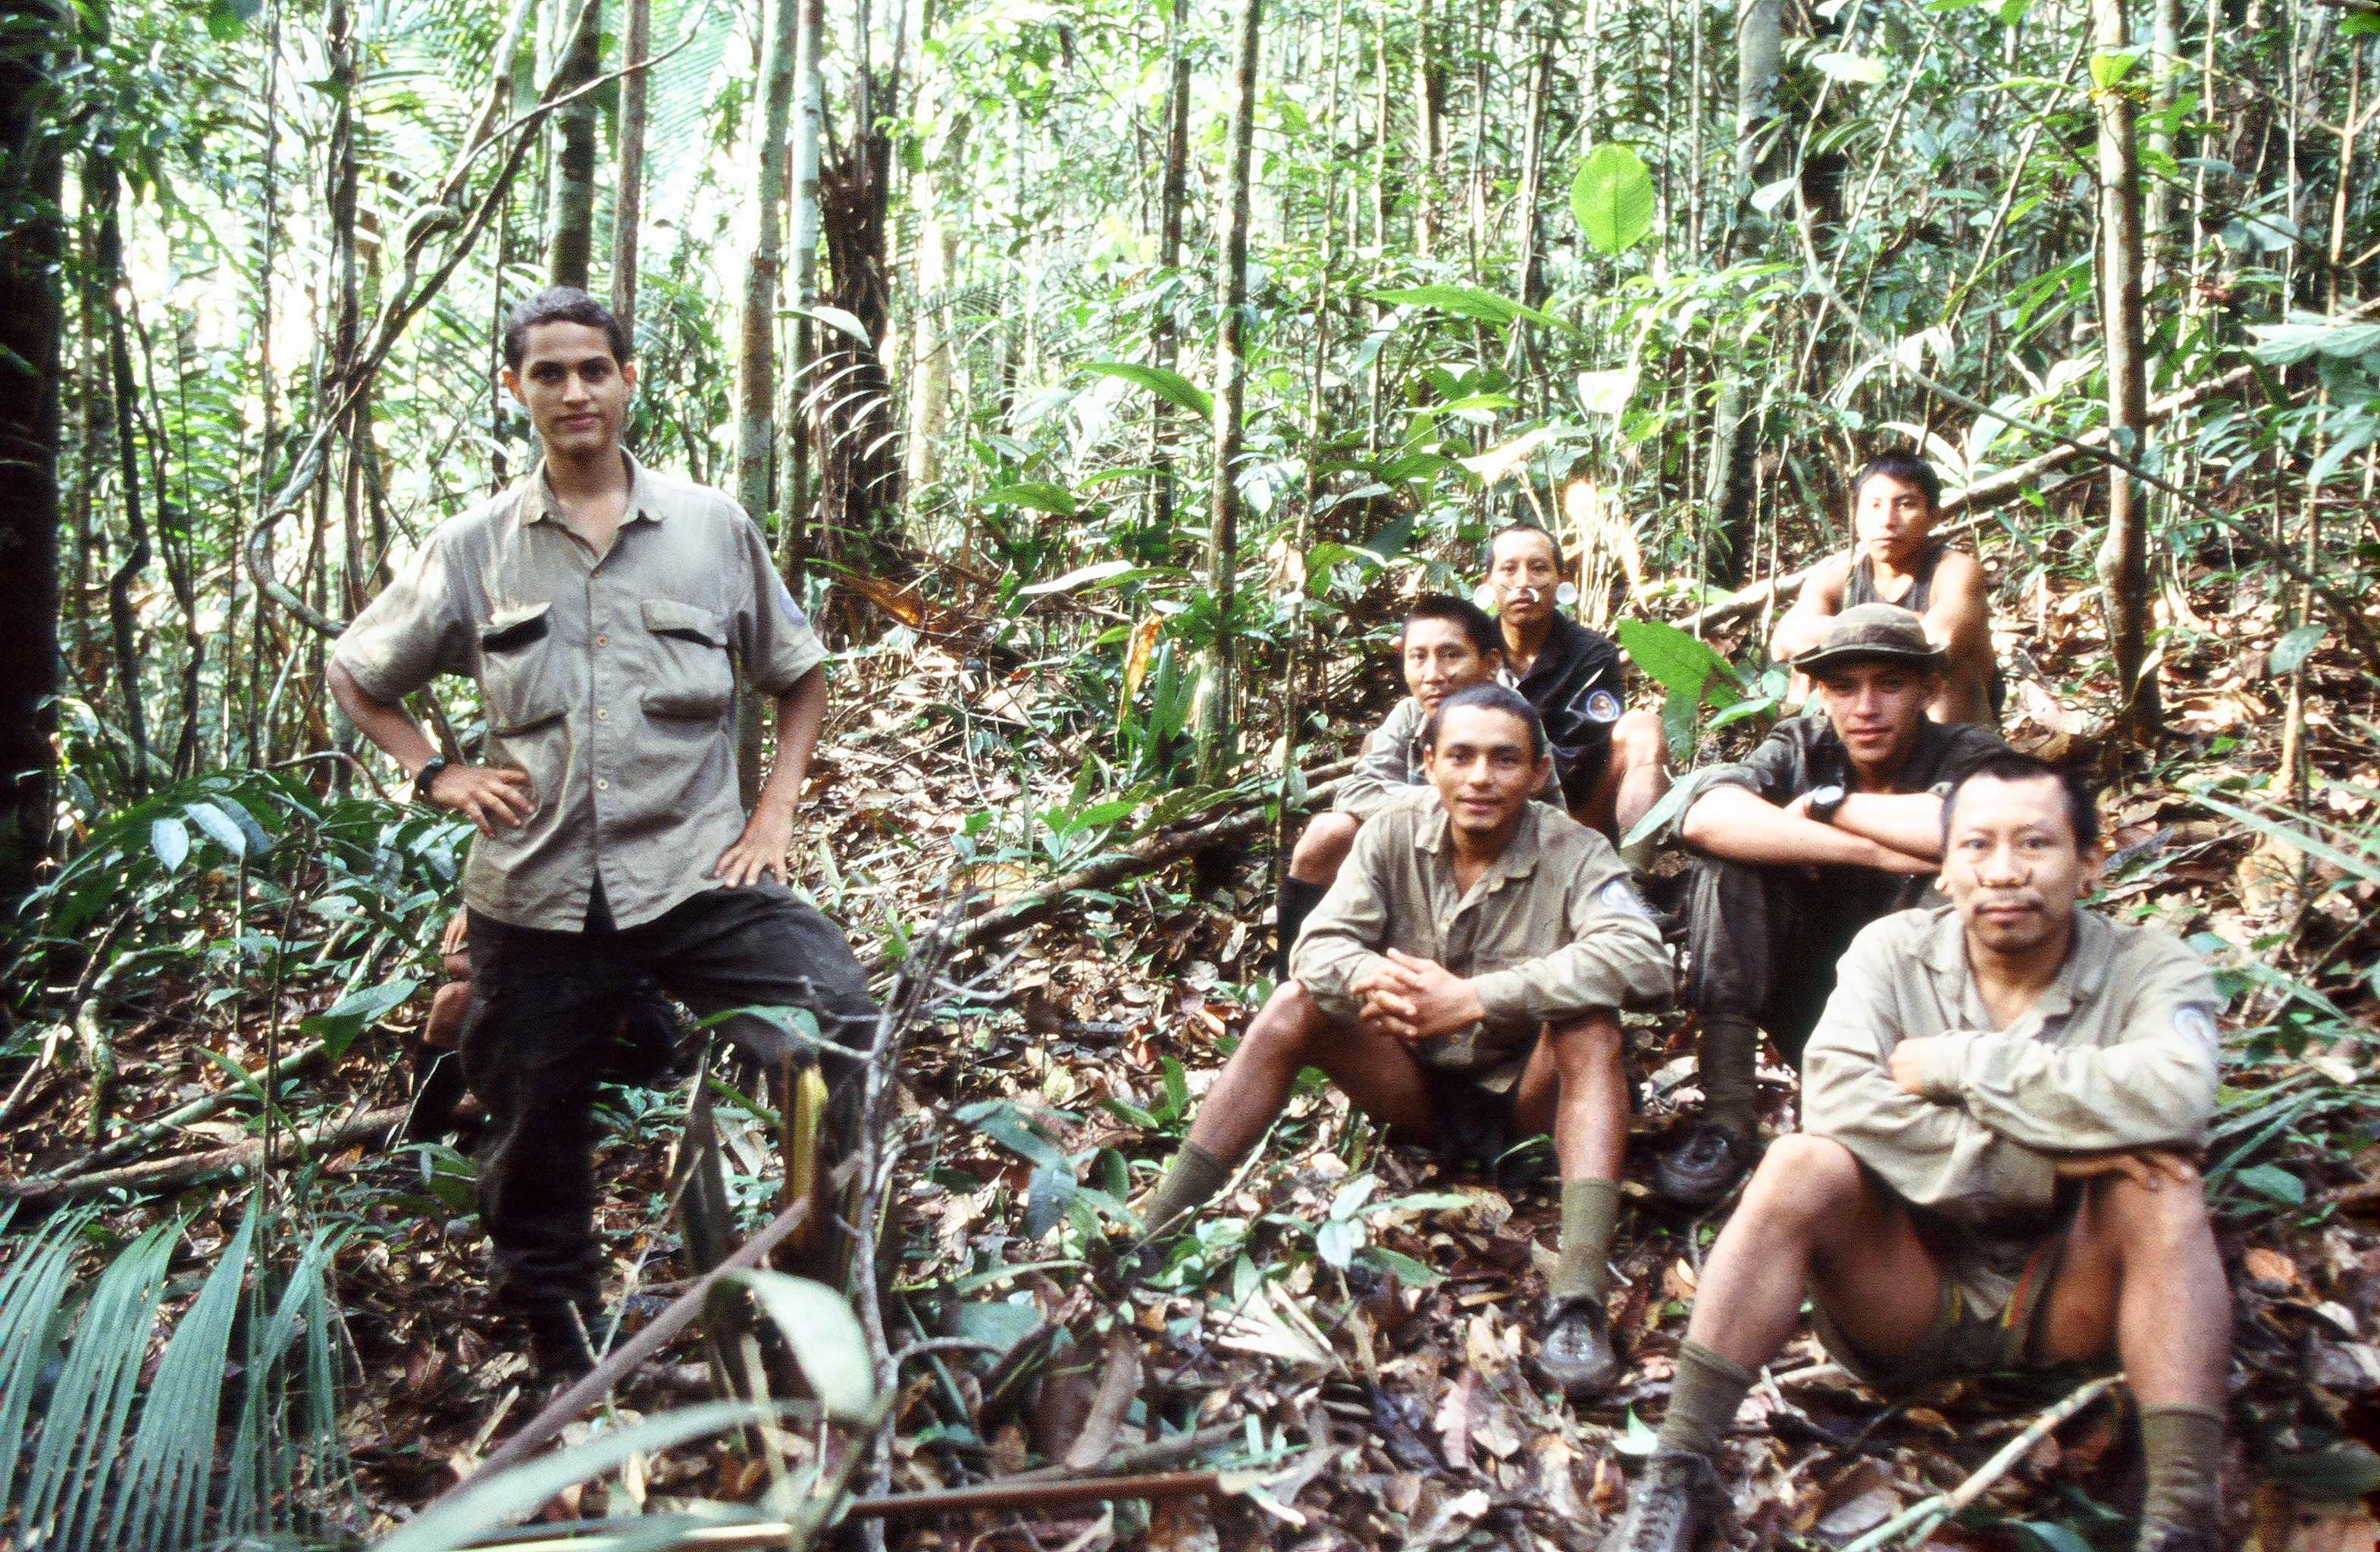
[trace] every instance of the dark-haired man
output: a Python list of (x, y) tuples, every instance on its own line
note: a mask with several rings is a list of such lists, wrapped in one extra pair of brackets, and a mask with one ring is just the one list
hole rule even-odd
[(1826, 690), (1824, 714), (1787, 719), (1743, 762), (1696, 770), (1676, 831), (1694, 854), (1687, 920), (1687, 999), (1699, 1013), (1698, 1067), (1705, 1105), (1700, 1122), (1660, 1162), (1656, 1178), (1664, 1195), (1684, 1206), (1708, 1206), (1736, 1182), (1757, 1151), (1755, 1053), (1764, 1027), (1792, 1063), (1833, 987), (1835, 964), (1857, 930), (1884, 914), (1918, 903), (1940, 861), (1941, 794), (1979, 760), (2006, 747), (1985, 728), (1930, 721), (1925, 709), (1938, 696), (1943, 655), (1914, 615), (1891, 604), (1863, 604), (1832, 618), (1823, 637), (1793, 663)]
[[(1977, 558), (1933, 537), (1940, 502), (1940, 479), (1929, 462), (1903, 450), (1878, 455), (1861, 469), (1852, 481), (1853, 549), (1821, 562), (1806, 579), (1793, 605), (1778, 622), (1771, 642), (1772, 660), (1786, 661), (1818, 643), (1830, 620), (1846, 609), (1875, 601), (1899, 605), (1920, 616), (1929, 639), (1945, 653), (1941, 687), (1928, 711), (1937, 721), (1997, 725), (1998, 676), (1991, 642), (1988, 587)], [(1806, 694), (1807, 680), (1796, 673), (1796, 689)]]
[(2077, 904), (2097, 875), (2096, 823), (2088, 794), (2037, 760), (2007, 752), (1985, 760), (1956, 787), (1944, 812), (1946, 907), (1893, 914), (1858, 934), (1805, 1057), (1803, 1132), (1772, 1147), (1705, 1266), (1658, 1449), (1616, 1543), (1625, 1552), (1692, 1552), (1724, 1507), (1716, 1464), (1720, 1444), (1756, 1373), (1791, 1336), (1806, 1296), (1822, 1341), (1845, 1367), (1890, 1392), (1962, 1375), (2119, 1361), (2140, 1409), (2148, 1484), (2136, 1546), (2143, 1552), (2214, 1552), (2231, 1322), (2228, 1293), (2193, 1158), (2217, 1091), (2219, 990), (2192, 953), (2160, 931), (2118, 925)]
[(1488, 588), (1499, 609), (1504, 678), (1536, 709), (1547, 728), (1568, 807), (1575, 818), (1618, 841), (1649, 811), (1670, 785), (1666, 741), (1657, 716), (1625, 710), (1626, 661), (1614, 642), (1565, 616), (1557, 606), (1564, 562), (1553, 535), (1532, 524), (1515, 523), (1497, 532), (1489, 541)]
[[(1289, 956), (1301, 927), (1338, 874), (1362, 822), (1402, 793), (1427, 782), (1421, 729), (1447, 695), (1494, 680), (1501, 666), (1501, 643), (1495, 622), (1473, 602), (1445, 595), (1431, 594), (1419, 597), (1408, 610), (1399, 637), (1400, 664), (1408, 694), (1367, 738), (1354, 770), (1338, 784), (1331, 809), (1309, 820), (1294, 847), (1281, 894), (1275, 980), (1287, 980)], [(1560, 806), (1563, 794), (1550, 770), (1536, 797)]]
[[(727, 496), (647, 470), (620, 443), (636, 370), (619, 321), (583, 291), (555, 287), (516, 309), (505, 329), (504, 386), (528, 410), (544, 452), (540, 468), (516, 487), (438, 526), (417, 558), (342, 635), (327, 671), (331, 690), (357, 727), (408, 771), (419, 797), (466, 815), (480, 830), (464, 877), (473, 999), (462, 1038), (465, 1072), (492, 1123), (479, 1164), (481, 1210), (495, 1247), (498, 1301), (526, 1326), (542, 1368), (567, 1372), (590, 1363), (585, 1329), (602, 1263), (593, 1233), (592, 1108), (605, 1045), (640, 974), (707, 1013), (756, 1006), (808, 1008), (830, 1040), (866, 1040), (877, 1013), (844, 935), (784, 885), (794, 811), (825, 703), (824, 650), (775, 572), (765, 538)], [(449, 763), (401, 703), (442, 673), (475, 678), (488, 726), (483, 764)], [(778, 760), (747, 819), (734, 772), (736, 668), (774, 702)], [(745, 1018), (730, 1025), (739, 1043), (773, 1064), (794, 1043), (773, 1025)]]
[(1670, 964), (1657, 929), (1608, 841), (1532, 797), (1551, 760), (1536, 713), (1513, 690), (1491, 684), (1448, 696), (1424, 726), (1428, 786), (1395, 796), (1361, 827), (1347, 862), (1295, 945), (1292, 979), (1268, 1000), (1201, 1104), (1188, 1137), (1142, 1212), (1152, 1231), (1167, 1231), (1223, 1187), (1236, 1163), (1278, 1116), (1301, 1069), (1318, 1066), (1371, 1119), (1456, 1156), (1492, 1161), (1511, 1138), (1551, 1131), (1563, 1187), (1560, 1268), (1550, 1279), (1538, 1366), (1563, 1393), (1581, 1400), (1606, 1389), (1617, 1373), (1602, 1303), (1630, 1111), (1618, 1011), (1667, 1000)]

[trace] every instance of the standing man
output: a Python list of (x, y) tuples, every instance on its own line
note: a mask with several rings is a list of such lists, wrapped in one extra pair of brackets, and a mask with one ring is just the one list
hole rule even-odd
[(1299, 1072), (1318, 1066), (1367, 1117), (1457, 1158), (1491, 1161), (1519, 1137), (1551, 1131), (1562, 1184), (1560, 1267), (1549, 1280), (1538, 1369), (1574, 1400), (1600, 1394), (1617, 1376), (1604, 1299), (1631, 1109), (1618, 1011), (1666, 1002), (1672, 988), (1668, 952), (1609, 843), (1531, 796), (1546, 780), (1551, 760), (1536, 713), (1509, 687), (1486, 684), (1447, 697), (1423, 730), (1429, 786), (1396, 797), (1360, 828), (1348, 861), (1296, 944), (1292, 979), (1269, 999), (1200, 1106), (1187, 1139), (1141, 1212), (1153, 1233), (1168, 1232), (1215, 1194), (1280, 1113)]
[(1755, 1376), (1791, 1335), (1805, 1296), (1820, 1338), (1840, 1364), (1894, 1393), (1963, 1375), (2119, 1360), (2139, 1408), (2147, 1484), (2135, 1546), (2143, 1552), (2216, 1552), (2231, 1304), (2193, 1155), (2203, 1140), (2217, 1091), (2219, 991), (2199, 961), (2176, 940), (2079, 908), (2098, 870), (2096, 818), (2088, 794), (2037, 759), (2003, 752), (1973, 770), (1949, 798), (1942, 877), (1951, 905), (1891, 915), (1858, 934), (1806, 1054), (1803, 1134), (1781, 1140), (1767, 1157), (1704, 1269), (1659, 1442), (1616, 1544), (1626, 1552), (1694, 1552), (1725, 1508), (1716, 1463), (1721, 1442)]
[[(545, 455), (529, 479), (438, 527), (408, 569), (368, 606), (337, 642), (326, 676), (342, 710), (411, 775), (417, 796), (467, 816), (480, 830), (464, 876), (473, 1000), (462, 1038), (465, 1073), (491, 1115), (480, 1165), (480, 1208), (493, 1243), (498, 1304), (526, 1328), (541, 1370), (583, 1371), (602, 1263), (593, 1233), (592, 1109), (602, 1053), (641, 974), (706, 1014), (755, 1006), (808, 1008), (830, 1041), (866, 1041), (878, 1015), (847, 940), (783, 883), (796, 804), (826, 702), (824, 650), (775, 572), (766, 540), (727, 496), (645, 469), (620, 443), (636, 370), (618, 320), (581, 290), (556, 286), (516, 308), (504, 329), (503, 385), (530, 414)], [(488, 729), (483, 764), (449, 763), (400, 703), (442, 673), (476, 679)], [(774, 698), (777, 761), (748, 819), (737, 797), (733, 655), (749, 683)], [(731, 1025), (738, 1043), (770, 1064), (806, 1049), (773, 1025), (746, 1018)]]
[(1503, 677), (1538, 710), (1552, 746), (1565, 799), (1573, 818), (1618, 842), (1658, 802), (1670, 784), (1666, 743), (1658, 717), (1625, 710), (1625, 660), (1616, 643), (1564, 616), (1557, 607), (1556, 591), (1562, 582), (1563, 560), (1553, 535), (1534, 525), (1518, 522), (1500, 530), (1490, 540), (1488, 587), (1498, 607), (1503, 647)]
[(1793, 664), (1826, 690), (1824, 714), (1787, 719), (1743, 762), (1696, 770), (1678, 833), (1695, 854), (1688, 904), (1686, 998), (1699, 1013), (1698, 1069), (1706, 1104), (1701, 1122), (1658, 1165), (1657, 1186), (1680, 1206), (1709, 1206), (1733, 1186), (1758, 1152), (1755, 1055), (1764, 1027), (1791, 1064), (1834, 987), (1835, 965), (1854, 934), (1880, 915), (1918, 903), (1940, 864), (1942, 796), (1970, 768), (2006, 746), (1985, 728), (1934, 722), (1925, 709), (1939, 694), (1943, 655), (1913, 614), (1889, 604), (1862, 604), (1831, 619), (1822, 639)]
[[(1902, 607), (1921, 617), (1928, 639), (1946, 654), (1941, 687), (1928, 711), (1938, 721), (1998, 725), (1998, 701), (2003, 692), (1991, 642), (1988, 587), (1978, 558), (1933, 537), (1940, 499), (1940, 478), (1926, 460), (1906, 451), (1883, 454), (1863, 467), (1852, 481), (1854, 548), (1819, 563), (1773, 632), (1771, 660), (1783, 662), (1818, 644), (1832, 619), (1849, 608), (1879, 601)], [(1807, 694), (1809, 681), (1796, 673), (1797, 697)]]

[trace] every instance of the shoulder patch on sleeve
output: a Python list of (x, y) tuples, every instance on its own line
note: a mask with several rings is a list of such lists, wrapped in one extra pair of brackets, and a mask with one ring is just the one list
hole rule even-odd
[(1598, 892), (1597, 899), (1605, 907), (1649, 921), (1654, 919), (1650, 909), (1630, 880), (1624, 877), (1617, 877), (1606, 883)]
[(2178, 1036), (2202, 1045), (2211, 1051), (2218, 1050), (2220, 1042), (2218, 1028), (2214, 1015), (2204, 1007), (2191, 1003), (2177, 1009), (2172, 1019), (2173, 1031)]

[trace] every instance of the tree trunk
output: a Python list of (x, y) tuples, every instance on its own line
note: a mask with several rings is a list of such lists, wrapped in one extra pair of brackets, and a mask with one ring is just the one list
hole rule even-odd
[[(586, 92), (557, 112), (549, 235), (548, 264), (550, 284), (587, 288), (590, 277), (599, 103), (596, 92)], [(566, 92), (594, 80), (600, 73), (603, 0), (580, 0), (574, 30), (560, 42), (562, 88)]]
[(1582, 157), (1595, 146), (1599, 121), (1600, 78), (1598, 68), (1599, 31), (1603, 10), (1602, 0), (1585, 0), (1580, 30), (1582, 48), (1579, 68), (1579, 152)]
[[(1184, 237), (1192, 73), (1187, 49), (1188, 0), (1176, 0), (1168, 14), (1167, 39), (1171, 61), (1171, 81), (1160, 218), (1159, 272), (1168, 275), (1179, 266)], [(1160, 396), (1153, 405), (1151, 424), (1152, 511), (1157, 531), (1167, 535), (1172, 527), (1174, 501), (1172, 456), (1166, 441), (1172, 418), (1172, 404)], [(1170, 297), (1160, 301), (1153, 327), (1152, 350), (1156, 366), (1172, 370), (1178, 363), (1178, 341), (1174, 320), (1175, 309)]]
[(61, 366), (64, 157), (53, 104), (55, 59), (38, 42), (63, 36), (67, 20), (51, 0), (0, 0), (0, 22), (13, 37), (31, 41), (0, 52), (0, 142), (13, 151), (0, 164), (0, 209), (24, 213), (0, 242), (0, 908), (12, 908), (31, 888), (49, 843), (54, 765), (51, 748), (57, 661), (60, 394), (58, 378)]
[(1443, 76), (1437, 56), (1430, 0), (1423, 0), (1418, 9), (1414, 56), (1415, 116), (1415, 152), (1418, 179), (1415, 248), (1419, 256), (1427, 257), (1433, 253), (1439, 226), (1439, 199), (1445, 175), (1442, 117), (1444, 107)]
[(2160, 115), (2149, 144), (2157, 154), (2158, 172), (2144, 189), (2145, 289), (2154, 286), (2171, 261), (2178, 169), (2171, 170), (2176, 140), (2162, 115), (2172, 106), (2186, 63), (2180, 55), (2180, 0), (2154, 0), (2151, 90), (2153, 109)]
[[(800, 0), (795, 49), (796, 91), (789, 166), (795, 303), (808, 309), (817, 305), (817, 259), (820, 233), (820, 158), (823, 109), (823, 0)], [(788, 416), (789, 472), (783, 485), (777, 558), (780, 573), (798, 597), (807, 559), (811, 467), (811, 417), (797, 408), (812, 389), (811, 376), (817, 357), (814, 321), (805, 314), (795, 319), (787, 397), (796, 412)]]
[[(2133, 107), (2130, 97), (2119, 90), (2097, 91), (2102, 321), (2108, 384), (2110, 437), (2115, 447), (2136, 461), (2144, 456), (2147, 424), (2143, 311), (2141, 203)], [(2157, 685), (2143, 673), (2149, 611), (2144, 503), (2130, 474), (2111, 467), (2107, 526), (2095, 561), (2107, 626), (2122, 699), (2119, 726), (2133, 746), (2146, 748), (2155, 738), (2162, 724)], [(2130, 42), (2123, 0), (2093, 0), (2096, 49), (2107, 55), (2123, 53)]]
[(650, 57), (650, 0), (627, 0), (626, 31), (623, 46), (623, 65), (627, 72), (621, 80), (611, 287), (612, 309), (634, 348), (645, 151), (649, 121), (649, 69), (639, 68)]
[(1740, 0), (1737, 27), (1736, 160), (1738, 212), (1745, 194), (1784, 174), (1791, 163), (1791, 149), (1775, 130), (1779, 113), (1777, 96), (1781, 72), (1781, 0)]
[[(948, 189), (964, 187), (964, 154), (972, 117), (963, 111), (947, 128), (941, 149), (921, 170), (914, 202), (921, 212), (915, 285), (917, 310), (909, 378), (910, 411), (905, 480), (911, 503), (941, 479), (942, 442), (949, 420), (952, 337), (942, 323), (958, 249), (957, 230), (942, 219), (941, 204)], [(921, 84), (932, 78), (920, 74)]]
[(1199, 776), (1209, 786), (1221, 784), (1236, 759), (1232, 709), (1235, 649), (1232, 632), (1239, 494), (1236, 485), (1245, 394), (1245, 327), (1253, 125), (1262, 18), (1262, 0), (1242, 0), (1232, 103), (1220, 302), (1220, 311), (1214, 399), (1215, 436), (1208, 572), (1218, 624), (1201, 689), (1197, 732)]
[(1546, 297), (1540, 238), (1539, 207), (1542, 201), (1548, 103), (1553, 67), (1553, 51), (1551, 35), (1540, 34), (1528, 92), (1519, 206), (1520, 230), (1518, 270), (1520, 293), (1525, 305), (1538, 307)]

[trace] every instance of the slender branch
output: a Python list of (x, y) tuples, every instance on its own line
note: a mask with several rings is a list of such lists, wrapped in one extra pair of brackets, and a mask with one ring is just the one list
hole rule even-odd
[(2042, 1414), (1995, 1454), (1956, 1488), (1919, 1502), (1850, 1545), (1844, 1552), (1872, 1552), (1905, 1536), (1924, 1535), (1943, 1521), (1967, 1508), (2046, 1436), (2124, 1378), (2119, 1372), (2086, 1382)]

